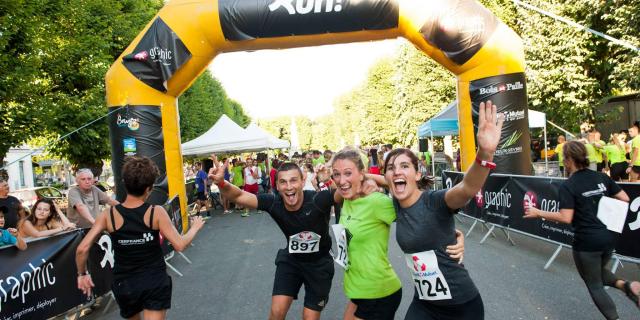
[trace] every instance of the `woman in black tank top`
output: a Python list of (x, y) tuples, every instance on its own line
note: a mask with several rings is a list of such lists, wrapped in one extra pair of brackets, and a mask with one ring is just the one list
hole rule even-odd
[(164, 319), (171, 302), (171, 279), (167, 274), (162, 249), (159, 242), (160, 234), (173, 245), (175, 250), (182, 251), (187, 247), (204, 224), (200, 216), (193, 219), (189, 231), (182, 236), (178, 233), (163, 207), (151, 205), (145, 202), (159, 173), (157, 167), (148, 157), (128, 157), (123, 167), (122, 175), (127, 196), (123, 203), (105, 210), (97, 217), (94, 225), (77, 248), (76, 261), (78, 272), (77, 287), (90, 297), (94, 285), (86, 267), (89, 249), (99, 235), (105, 230), (110, 233), (114, 251), (114, 259), (112, 291), (120, 308), (120, 313), (123, 318), (140, 319), (140, 313), (144, 312), (143, 319)]

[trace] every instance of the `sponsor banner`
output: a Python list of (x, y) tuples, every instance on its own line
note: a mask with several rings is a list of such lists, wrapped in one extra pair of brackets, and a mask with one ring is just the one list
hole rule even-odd
[[(556, 212), (560, 210), (559, 195), (559, 189), (565, 178), (547, 178), (503, 175), (491, 175), (481, 190), (482, 196), (478, 195), (473, 199), (462, 209), (465, 214), (512, 229), (568, 245), (572, 245), (574, 233), (570, 225), (536, 219), (524, 219), (524, 207), (527, 202), (542, 210)], [(640, 236), (640, 184), (620, 183), (620, 187), (629, 195), (631, 202), (624, 229), (616, 247), (616, 253), (626, 256), (640, 258), (640, 244), (637, 240)], [(447, 188), (454, 186), (462, 181), (463, 174), (458, 172), (448, 172), (443, 172), (443, 179)]]
[(528, 114), (525, 77), (524, 73), (512, 73), (475, 80), (470, 82), (470, 94), (472, 102), (472, 114), (475, 130), (477, 132), (479, 103), (491, 100), (498, 108), (497, 112), (505, 114), (505, 119), (499, 144), (493, 160), (497, 164), (496, 173), (507, 173), (523, 175), (532, 175), (532, 168), (530, 157), (530, 139), (528, 123)]
[[(123, 202), (127, 194), (122, 181), (122, 167), (126, 156), (145, 156), (151, 158), (159, 168), (160, 174), (154, 185), (152, 192), (147, 200), (149, 204), (163, 205), (168, 199), (168, 183), (166, 171), (161, 109), (156, 106), (127, 106), (109, 115), (110, 138), (112, 150), (112, 168), (116, 185), (117, 201)], [(109, 107), (111, 111), (121, 107)]]
[(477, 2), (472, 0), (455, 1), (445, 0), (435, 0), (428, 3), (434, 13), (430, 15), (419, 31), (425, 40), (439, 49), (452, 61), (461, 66), (470, 59), (483, 47), (499, 24), (499, 20), (487, 9)]
[(320, 34), (369, 30), (380, 30), (396, 28), (398, 26), (399, 8), (397, 1), (391, 0), (222, 0), (218, 1), (220, 22), (225, 39), (232, 41), (252, 40), (262, 38)]
[(178, 37), (161, 18), (156, 19), (141, 39), (132, 53), (124, 56), (122, 61), (125, 67), (138, 79), (155, 89), (163, 92), (167, 92), (167, 82), (177, 70), (191, 58), (191, 54), (179, 37)]
[[(0, 319), (4, 320), (15, 319), (46, 319), (63, 313), (77, 306), (87, 302), (87, 298), (77, 287), (77, 270), (75, 262), (76, 249), (85, 234), (83, 229), (48, 238), (30, 242), (26, 251), (20, 251), (13, 246), (0, 249), (0, 259), (2, 267), (0, 271)], [(89, 271), (95, 284), (94, 293), (99, 296), (105, 294), (110, 290), (112, 277), (113, 257), (111, 241), (108, 235), (104, 235), (90, 250), (88, 265)]]

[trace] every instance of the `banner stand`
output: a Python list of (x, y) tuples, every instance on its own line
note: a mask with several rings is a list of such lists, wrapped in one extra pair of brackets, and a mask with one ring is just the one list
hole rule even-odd
[(547, 270), (554, 261), (560, 252), (563, 246), (564, 245), (558, 245), (557, 249), (555, 250), (553, 254), (548, 260), (543, 269), (546, 270)]
[(171, 265), (168, 261), (174, 257), (174, 255), (175, 251), (172, 250), (171, 252), (166, 255), (165, 256), (165, 263), (167, 266), (168, 267), (181, 277), (183, 277), (183, 274), (177, 269)]
[(491, 226), (487, 232), (482, 239), (481, 238), (480, 244), (483, 244), (485, 242), (489, 235), (493, 235), (495, 238), (495, 234), (493, 234), (493, 230), (495, 229), (495, 225), (493, 224), (491, 224)]

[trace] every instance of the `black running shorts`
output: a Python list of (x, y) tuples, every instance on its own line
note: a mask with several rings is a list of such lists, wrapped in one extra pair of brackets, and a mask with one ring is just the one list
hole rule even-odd
[(334, 267), (332, 257), (328, 254), (315, 261), (301, 261), (291, 256), (286, 249), (279, 250), (275, 261), (276, 269), (272, 295), (281, 295), (290, 296), (296, 299), (301, 286), (304, 284), (305, 292), (304, 307), (317, 311), (322, 311), (327, 304), (331, 287), (332, 279), (334, 275)]
[(206, 201), (207, 199), (207, 198), (204, 191), (202, 192), (197, 192), (197, 200)]
[(351, 299), (352, 302), (358, 306), (354, 314), (357, 318), (369, 320), (393, 320), (402, 298), (402, 288), (386, 297), (375, 299)]
[(112, 284), (112, 291), (117, 302), (120, 308), (120, 315), (124, 318), (129, 318), (145, 310), (150, 310), (159, 311), (169, 309), (171, 305), (172, 283), (171, 277), (167, 275), (165, 271), (160, 272), (151, 272), (133, 276), (119, 280), (115, 280)]
[(484, 308), (482, 299), (479, 293), (476, 297), (469, 301), (461, 304), (451, 305), (434, 305), (428, 301), (420, 300), (418, 297), (417, 293), (416, 293), (404, 319), (407, 320), (480, 320), (484, 319)]

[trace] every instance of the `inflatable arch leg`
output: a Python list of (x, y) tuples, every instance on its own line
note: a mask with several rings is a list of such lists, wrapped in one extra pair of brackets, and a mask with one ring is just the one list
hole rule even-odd
[(493, 100), (508, 116), (495, 160), (500, 172), (530, 174), (524, 59), (521, 39), (484, 7), (471, 0), (306, 0), (172, 0), (159, 12), (111, 67), (106, 76), (107, 103), (110, 108), (120, 108), (110, 119), (113, 164), (119, 200), (125, 196), (119, 179), (124, 156), (133, 154), (151, 156), (164, 174), (152, 192), (151, 202), (162, 203), (170, 196), (179, 196), (183, 226), (187, 227), (186, 202), (176, 99), (205, 69), (217, 54), (225, 52), (308, 46), (367, 41), (404, 37), (457, 76), (461, 148), (463, 169), (468, 168), (475, 158), (473, 107), (486, 100)]

